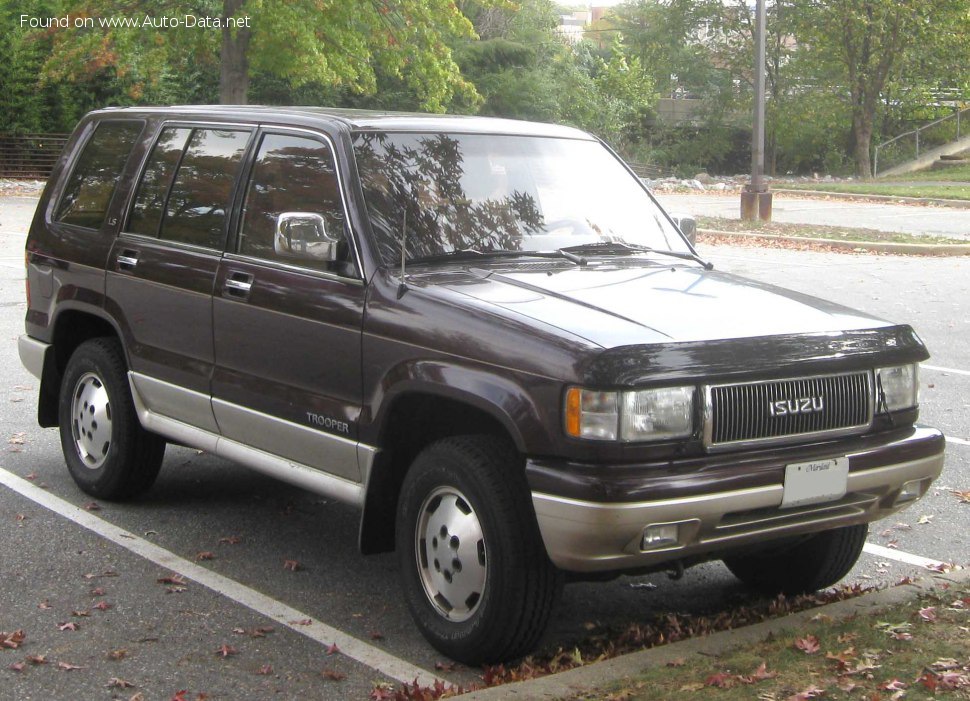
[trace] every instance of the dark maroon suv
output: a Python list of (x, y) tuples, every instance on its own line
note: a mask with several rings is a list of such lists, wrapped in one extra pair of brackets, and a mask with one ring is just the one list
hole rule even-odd
[(520, 656), (537, 643), (564, 578), (681, 568), (720, 558), (742, 581), (767, 592), (810, 591), (833, 584), (847, 573), (861, 553), (869, 524), (921, 498), (942, 468), (945, 441), (938, 431), (917, 425), (918, 363), (929, 356), (913, 330), (810, 297), (713, 271), (629, 169), (599, 140), (571, 128), (492, 119), (373, 113), (308, 108), (178, 107), (97, 111), (81, 120), (40, 201), (27, 243), (28, 314), (19, 353), (40, 382), (39, 424), (59, 427), (67, 467), (82, 490), (103, 499), (132, 498), (154, 483), (167, 440), (207, 451), (361, 508), (360, 547), (366, 553), (397, 549), (405, 598), (421, 631), (438, 650), (469, 663)]

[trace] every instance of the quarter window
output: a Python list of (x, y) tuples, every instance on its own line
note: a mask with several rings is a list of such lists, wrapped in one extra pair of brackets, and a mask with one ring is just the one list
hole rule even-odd
[[(193, 130), (171, 186), (159, 234), (160, 238), (215, 249), (222, 249), (233, 185), (250, 135), (250, 131), (206, 128)], [(146, 203), (146, 216), (151, 213)], [(146, 186), (146, 194), (151, 188), (150, 184)], [(160, 152), (158, 158), (160, 162), (163, 157)]]
[[(287, 134), (268, 133), (262, 138), (247, 192), (238, 246), (239, 254), (268, 259), (276, 259), (322, 269), (342, 268), (348, 256), (343, 211), (333, 155), (327, 144), (315, 139)], [(283, 213), (300, 213), (301, 217), (316, 215), (322, 218), (323, 228), (303, 227), (301, 234), (314, 240), (301, 240), (303, 247), (291, 246), (285, 255), (277, 251), (274, 242), (280, 217)], [(339, 261), (327, 261), (314, 254), (328, 238), (338, 240)]]
[(103, 223), (114, 192), (130, 153), (143, 127), (143, 122), (110, 120), (101, 122), (85, 146), (76, 163), (54, 217), (57, 222), (99, 230)]

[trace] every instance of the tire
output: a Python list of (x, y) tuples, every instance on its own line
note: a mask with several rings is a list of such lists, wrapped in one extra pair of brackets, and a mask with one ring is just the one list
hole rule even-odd
[(735, 576), (748, 586), (765, 594), (774, 595), (780, 593), (791, 595), (810, 593), (837, 583), (852, 569), (862, 552), (868, 532), (868, 524), (862, 524), (821, 532), (790, 547), (780, 546), (759, 553), (724, 559), (724, 563)]
[(464, 436), (441, 439), (421, 451), (405, 477), (398, 503), (396, 543), (406, 601), (419, 630), (436, 649), (455, 660), (472, 665), (512, 660), (532, 650), (545, 630), (562, 585), (562, 574), (550, 563), (540, 537), (519, 456), (501, 440), (490, 436)]
[(136, 415), (129, 388), (126, 365), (119, 343), (112, 338), (95, 338), (79, 345), (68, 361), (60, 388), (58, 411), (61, 444), (69, 472), (78, 486), (89, 495), (108, 500), (125, 500), (148, 490), (156, 479), (164, 456), (165, 440), (143, 429)]

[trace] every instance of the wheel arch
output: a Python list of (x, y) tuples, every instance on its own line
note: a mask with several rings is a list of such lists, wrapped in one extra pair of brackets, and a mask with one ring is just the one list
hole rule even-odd
[(53, 427), (58, 425), (58, 397), (62, 378), (69, 359), (79, 345), (90, 339), (101, 337), (114, 337), (121, 341), (122, 336), (114, 322), (99, 309), (93, 309), (85, 307), (69, 307), (59, 311), (52, 324), (53, 330), (51, 337), (52, 351), (46, 355), (41, 381), (38, 403), (38, 421), (41, 427)]
[[(369, 472), (361, 521), (359, 545), (362, 553), (369, 554), (394, 550), (397, 500), (404, 477), (417, 454), (426, 446), (439, 439), (459, 435), (491, 435), (507, 441), (516, 453), (523, 455), (526, 451), (526, 438), (508, 410), (515, 407), (522, 409), (523, 400), (531, 403), (527, 398), (510, 396), (509, 387), (491, 385), (489, 392), (473, 391), (466, 387), (414, 382), (386, 396), (379, 417), (378, 443), (380, 449)], [(496, 397), (504, 398), (504, 402), (495, 402)]]

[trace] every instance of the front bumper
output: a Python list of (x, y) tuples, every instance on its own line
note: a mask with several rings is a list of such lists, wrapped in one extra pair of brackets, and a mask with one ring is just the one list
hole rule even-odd
[[(807, 452), (805, 448), (781, 451), (753, 459), (749, 456), (736, 456), (733, 472), (744, 471), (752, 479), (739, 479), (732, 474), (731, 456), (720, 456), (691, 466), (690, 474), (677, 476), (677, 462), (658, 468), (665, 477), (644, 477), (634, 486), (629, 476), (617, 477), (627, 492), (662, 494), (657, 500), (622, 501), (588, 501), (576, 496), (577, 471), (562, 463), (562, 490), (553, 490), (556, 480), (548, 462), (529, 461), (533, 502), (542, 538), (551, 561), (561, 569), (577, 572), (619, 571), (646, 568), (677, 560), (714, 559), (730, 549), (781, 538), (878, 520), (906, 507), (924, 494), (943, 469), (945, 441), (937, 430), (919, 427), (897, 432), (891, 440), (875, 446), (872, 441), (843, 441)], [(781, 509), (785, 465), (794, 462), (846, 456), (850, 460), (846, 496), (834, 501)], [(644, 551), (641, 540), (647, 525), (678, 524), (677, 543)], [(599, 478), (599, 491), (618, 495), (618, 491), (602, 484), (610, 478)], [(914, 496), (903, 501), (899, 496), (903, 487), (909, 483)], [(709, 485), (737, 485), (715, 491)], [(615, 468), (600, 466), (600, 475)], [(707, 492), (698, 488), (708, 480)], [(587, 465), (579, 470), (589, 474)]]

